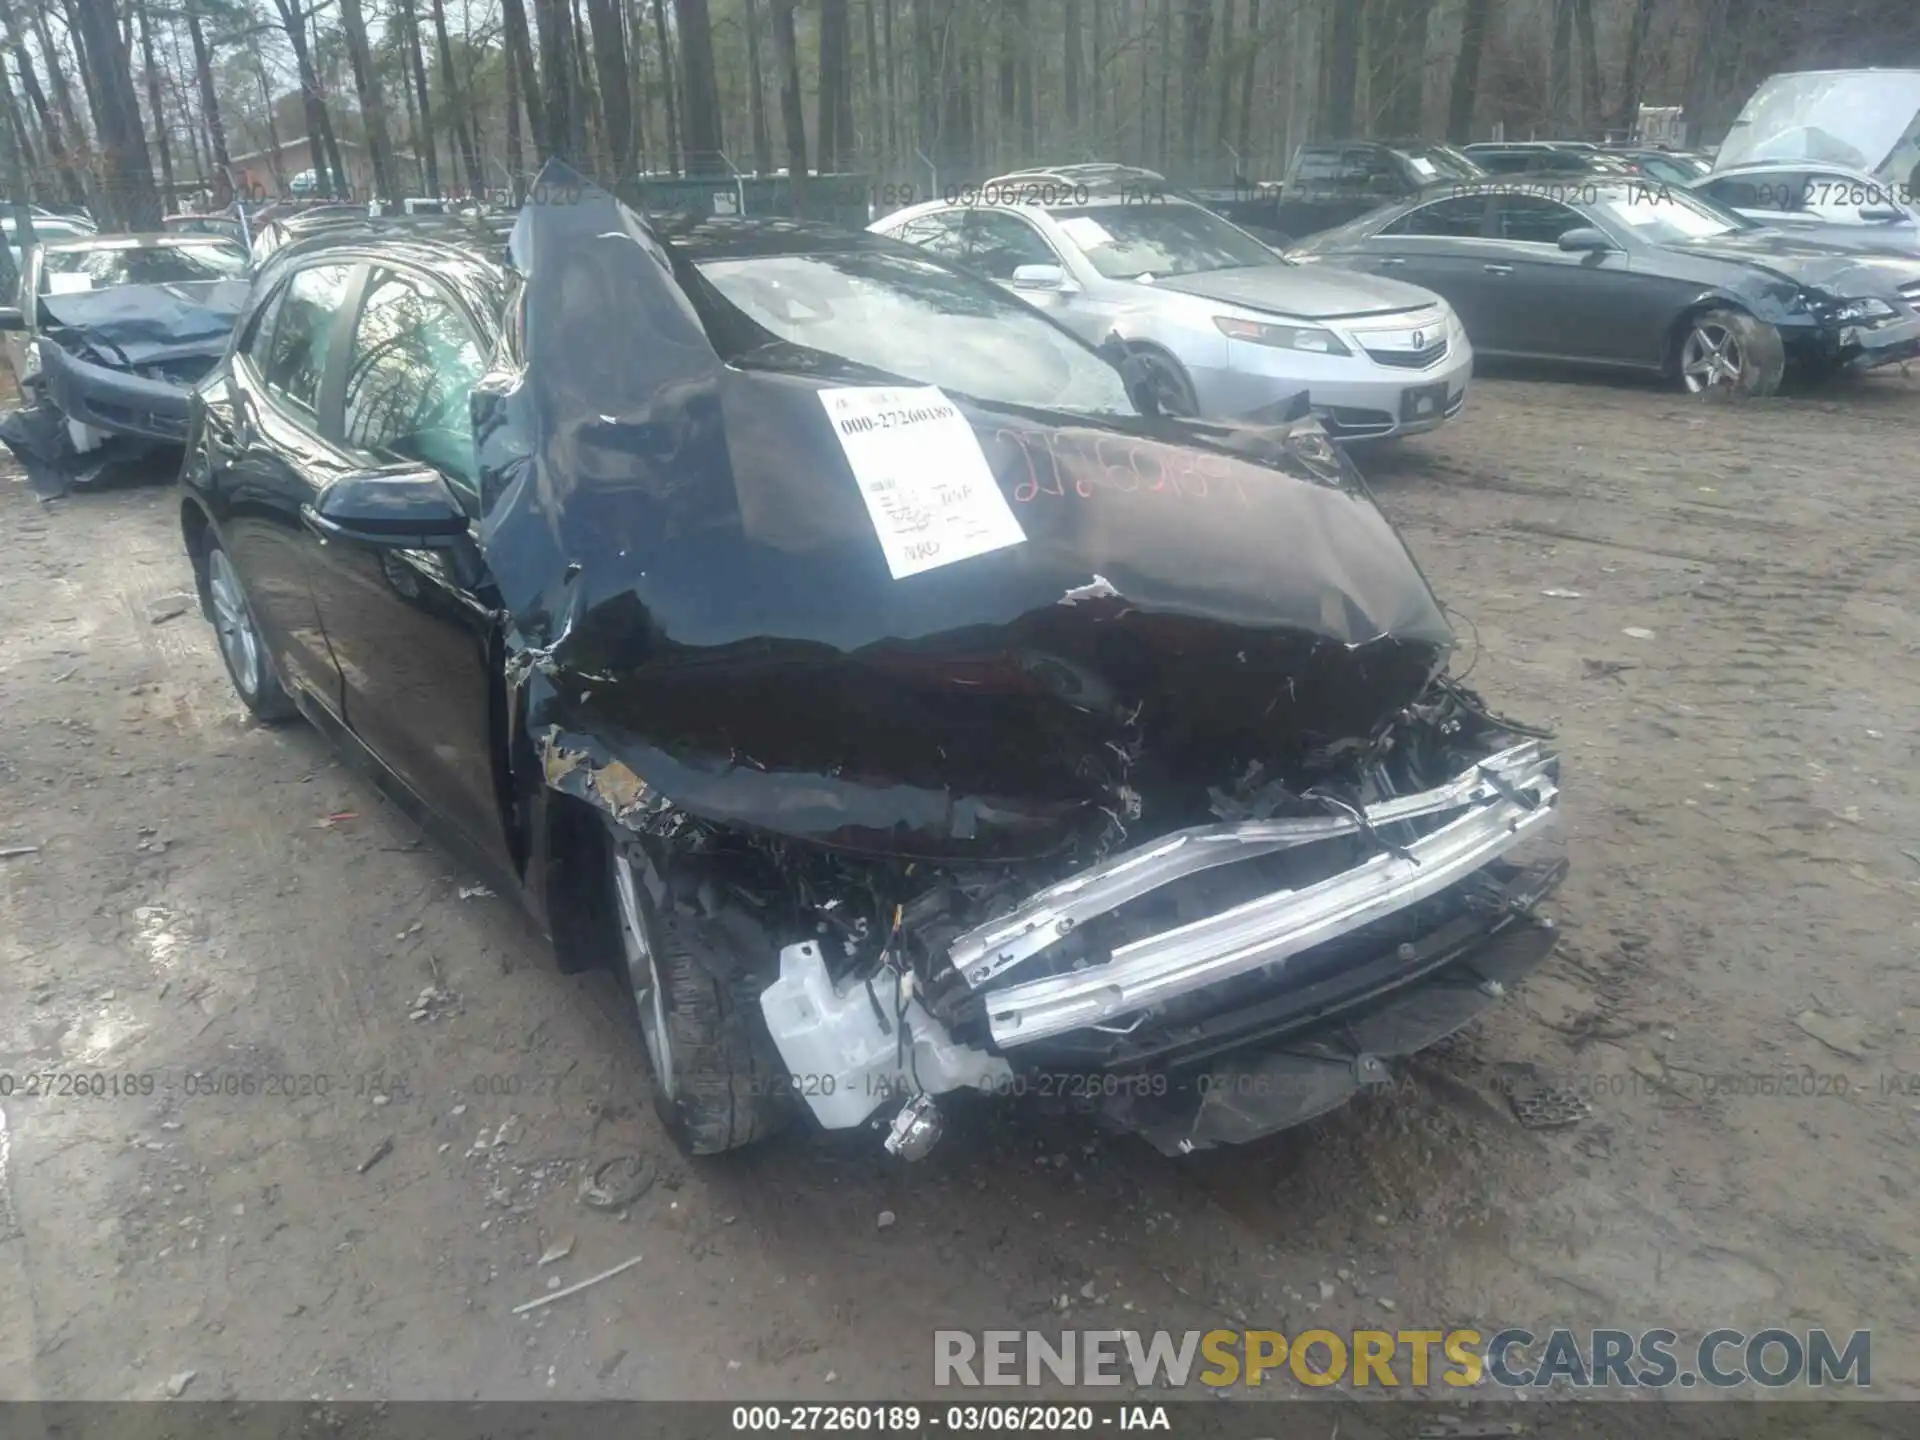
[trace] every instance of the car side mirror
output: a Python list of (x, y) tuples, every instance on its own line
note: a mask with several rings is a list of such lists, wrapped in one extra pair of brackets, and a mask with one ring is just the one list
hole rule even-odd
[(22, 309), (16, 306), (0, 307), (0, 332), (18, 332), (26, 330), (27, 326)]
[(1860, 220), (1869, 223), (1879, 223), (1898, 222), (1905, 218), (1900, 210), (1890, 205), (1863, 205), (1858, 212)]
[(444, 548), (469, 533), (469, 518), (438, 471), (421, 465), (347, 474), (328, 485), (312, 504), (301, 507), (302, 523), (324, 541), (339, 541), (383, 548), (414, 549)]
[(1597, 227), (1575, 227), (1564, 232), (1558, 238), (1558, 248), (1567, 252), (1583, 252), (1596, 253), (1610, 251), (1616, 248), (1610, 238)]
[(1019, 265), (1015, 270), (1012, 279), (1013, 289), (1065, 293), (1073, 288), (1062, 266), (1050, 264)]

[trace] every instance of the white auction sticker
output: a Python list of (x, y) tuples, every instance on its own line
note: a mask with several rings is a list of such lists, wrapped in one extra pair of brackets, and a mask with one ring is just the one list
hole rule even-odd
[(1026, 537), (993, 476), (974, 431), (948, 397), (937, 387), (827, 388), (818, 392), (859, 486), (893, 578), (900, 579), (1025, 541)]

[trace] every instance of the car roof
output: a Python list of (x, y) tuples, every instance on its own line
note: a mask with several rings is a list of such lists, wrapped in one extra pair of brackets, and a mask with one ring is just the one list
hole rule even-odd
[(449, 215), (385, 216), (373, 219), (362, 213), (357, 216), (334, 216), (328, 223), (312, 217), (306, 224), (292, 224), (292, 217), (280, 217), (269, 224), (282, 225), (289, 234), (287, 241), (272, 252), (271, 260), (277, 264), (285, 257), (302, 257), (340, 248), (368, 249), (391, 245), (419, 250), (453, 251), (497, 266), (512, 224), (512, 216), (483, 216), (478, 227), (472, 218)]

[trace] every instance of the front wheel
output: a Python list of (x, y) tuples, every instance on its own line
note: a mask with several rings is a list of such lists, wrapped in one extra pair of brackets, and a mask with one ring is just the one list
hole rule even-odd
[(1712, 396), (1767, 396), (1777, 392), (1785, 368), (1784, 342), (1776, 328), (1741, 311), (1717, 308), (1698, 315), (1689, 322), (1681, 340), (1679, 355), (1679, 377), (1688, 393)]
[(792, 1085), (767, 1033), (758, 995), (772, 977), (733, 954), (697, 920), (657, 911), (639, 875), (643, 860), (631, 851), (631, 843), (616, 836), (611, 847), (612, 881), (622, 948), (622, 975), (640, 1028), (656, 1111), (677, 1145), (689, 1155), (716, 1154), (764, 1139), (785, 1126), (792, 1113)]

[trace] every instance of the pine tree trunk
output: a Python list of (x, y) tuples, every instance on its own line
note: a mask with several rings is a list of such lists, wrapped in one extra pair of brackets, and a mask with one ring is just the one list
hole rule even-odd
[(1655, 0), (1637, 0), (1629, 29), (1623, 66), (1619, 104), (1614, 116), (1614, 128), (1621, 132), (1623, 138), (1631, 139), (1637, 126), (1638, 110), (1643, 82), (1641, 68), (1643, 52), (1651, 24)]
[(652, 11), (657, 41), (661, 56), (669, 169), (677, 175), (682, 169), (682, 134), (676, 96), (678, 86), (677, 71), (665, 18), (664, 0), (652, 0)]
[(1361, 36), (1360, 6), (1353, 0), (1333, 0), (1330, 66), (1325, 79), (1326, 86), (1321, 131), (1329, 139), (1353, 138)]
[(455, 67), (443, 0), (430, 0), (440, 66), (442, 87), (445, 95), (445, 108), (466, 168), (469, 192), (477, 194), (485, 188), (475, 141), (467, 122), (471, 107), (463, 93)]
[(104, 163), (104, 228), (128, 231), (151, 231), (160, 229), (161, 206), (154, 188), (151, 165), (127, 56), (116, 21), (113, 0), (77, 0), (78, 39), (88, 60), (85, 75), (89, 96), (102, 122), (99, 133)]
[(410, 72), (415, 105), (418, 112), (418, 128), (415, 135), (416, 153), (423, 165), (427, 195), (438, 198), (442, 195), (430, 95), (428, 87), (423, 48), (415, 0), (398, 0), (404, 51), (403, 65)]
[(681, 44), (682, 95), (689, 174), (724, 174), (724, 139), (707, 0), (675, 0), (674, 7)]
[(1583, 133), (1604, 126), (1604, 100), (1592, 0), (1573, 0), (1574, 21), (1582, 58), (1580, 126)]
[(760, 0), (745, 0), (745, 35), (748, 69), (749, 120), (752, 137), (755, 171), (761, 175), (771, 174), (774, 167), (771, 135), (766, 106), (764, 70), (761, 53), (761, 23)]
[[(505, 100), (505, 154), (511, 200), (516, 207), (523, 203), (522, 182), (524, 163), (521, 124), (521, 109), (519, 71), (515, 58), (510, 53), (504, 66)], [(515, 0), (508, 0), (510, 6)]]
[(1180, 146), (1183, 159), (1190, 168), (1196, 162), (1202, 90), (1210, 45), (1212, 17), (1208, 0), (1185, 0), (1182, 70)]
[(795, 0), (770, 0), (775, 59), (779, 79), (780, 101), (789, 176), (795, 187), (796, 197), (808, 172), (808, 156), (794, 20)]
[(339, 0), (341, 21), (345, 34), (356, 91), (366, 136), (375, 194), (379, 199), (392, 200), (399, 197), (386, 121), (385, 105), (377, 72), (374, 67), (360, 0)]
[(1447, 138), (1453, 144), (1464, 144), (1471, 140), (1474, 115), (1477, 106), (1481, 63), (1494, 0), (1465, 0), (1462, 25), (1462, 38), (1452, 77), (1448, 113)]
[(144, 0), (139, 0), (135, 10), (141, 47), (148, 101), (160, 163), (162, 182), (160, 198), (163, 214), (174, 209), (175, 184), (173, 163), (165, 111), (162, 101), (160, 74), (155, 59), (148, 8)]
[[(48, 39), (43, 39), (42, 60), (47, 64), (56, 99), (56, 108), (50, 108), (32, 64), (15, 7), (19, 0), (0, 0), (0, 15), (18, 59), (23, 91), (39, 121), (49, 158), (59, 176), (65, 200), (72, 204), (85, 204), (86, 188), (68, 150), (70, 142), (77, 148), (84, 138), (74, 124), (70, 94), (60, 101), (67, 89)], [(39, 32), (46, 33), (44, 12), (36, 3), (34, 12)]]
[(1572, 99), (1571, 90), (1572, 0), (1553, 0), (1551, 38), (1549, 58), (1547, 121), (1551, 139), (1567, 139), (1571, 126)]
[[(512, 73), (513, 87), (526, 109), (535, 155), (542, 160), (553, 150), (545, 118), (534, 61), (531, 36), (522, 0), (503, 0), (503, 24), (507, 53), (507, 67)], [(523, 172), (519, 164), (513, 163), (514, 183), (517, 188), (521, 183)]]
[(630, 179), (633, 170), (631, 104), (628, 86), (628, 68), (617, 0), (588, 0), (594, 57), (612, 180), (621, 184)]
[(847, 0), (821, 0), (818, 30), (818, 80), (816, 125), (815, 129), (820, 171), (824, 174), (838, 171), (842, 161), (839, 113), (847, 81), (844, 41)]
[(1237, 131), (1237, 149), (1244, 158), (1251, 151), (1253, 98), (1256, 62), (1259, 51), (1260, 0), (1248, 0), (1247, 31), (1247, 52), (1242, 66)]

